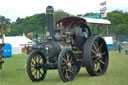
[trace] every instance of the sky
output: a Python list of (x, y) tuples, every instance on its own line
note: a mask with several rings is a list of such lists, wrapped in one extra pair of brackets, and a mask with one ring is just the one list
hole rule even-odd
[(46, 9), (46, 8), (48, 5), (52, 5), (53, 6), (55, 11), (60, 10), (62, 10), (69, 13), (70, 14), (76, 15), (79, 14), (84, 14), (90, 12), (97, 13), (95, 12), (100, 12), (100, 8), (101, 10), (102, 6), (100, 6), (100, 3), (106, 1), (106, 3), (107, 11), (105, 12), (110, 12), (114, 10), (121, 10), (125, 12), (128, 12), (128, 0), (0, 0), (0, 15), (5, 16), (7, 18), (12, 19), (10, 20), (15, 21), (18, 17), (22, 18), (26, 18), (24, 17), (35, 15), (33, 14), (45, 13)]

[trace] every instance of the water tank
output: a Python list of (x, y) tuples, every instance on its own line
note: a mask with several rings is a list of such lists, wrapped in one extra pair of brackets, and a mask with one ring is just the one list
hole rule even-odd
[(3, 49), (4, 51), (1, 56), (3, 57), (1, 58), (7, 58), (12, 56), (12, 48), (11, 44), (7, 43), (6, 42), (4, 47), (2, 47), (2, 51)]

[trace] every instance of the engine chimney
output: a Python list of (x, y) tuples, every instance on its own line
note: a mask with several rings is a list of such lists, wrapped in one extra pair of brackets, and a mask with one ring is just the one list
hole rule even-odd
[(53, 18), (54, 8), (52, 6), (48, 6), (46, 9), (47, 18), (48, 30), (49, 33), (51, 34), (49, 35), (53, 37), (54, 35), (54, 31)]

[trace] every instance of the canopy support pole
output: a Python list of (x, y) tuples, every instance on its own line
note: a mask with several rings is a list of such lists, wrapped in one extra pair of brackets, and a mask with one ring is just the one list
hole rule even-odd
[(4, 43), (4, 35), (3, 37), (4, 32), (3, 31), (3, 26), (1, 30), (2, 40), (3, 45)]
[(109, 31), (107, 26), (107, 37), (109, 35)]

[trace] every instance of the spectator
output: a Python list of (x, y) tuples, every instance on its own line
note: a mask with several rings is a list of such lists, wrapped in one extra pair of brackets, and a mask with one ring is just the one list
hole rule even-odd
[(128, 44), (127, 42), (124, 46), (125, 54), (128, 55)]
[(121, 52), (121, 46), (122, 45), (118, 44), (118, 50), (120, 54)]

